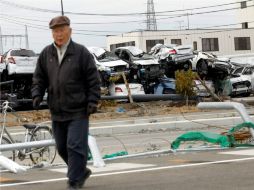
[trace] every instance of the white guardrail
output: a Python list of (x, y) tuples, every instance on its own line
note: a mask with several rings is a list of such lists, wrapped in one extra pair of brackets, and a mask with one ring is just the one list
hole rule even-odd
[[(7, 158), (2, 155), (1, 154), (2, 151), (6, 151), (17, 150), (22, 149), (39, 147), (50, 146), (55, 146), (55, 140), (53, 139), (51, 140), (47, 140), (28, 142), (23, 143), (5, 144), (1, 144), (0, 147), (0, 166), (1, 166), (12, 172), (17, 173), (17, 172), (26, 171), (26, 168)], [(88, 138), (88, 143), (93, 159), (93, 166), (96, 167), (103, 167), (106, 165), (105, 164), (101, 156), (99, 149), (97, 145), (96, 140), (93, 136), (89, 135)]]

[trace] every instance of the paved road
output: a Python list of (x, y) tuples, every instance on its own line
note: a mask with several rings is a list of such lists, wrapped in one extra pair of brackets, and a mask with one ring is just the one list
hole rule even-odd
[[(90, 166), (93, 170), (93, 174), (87, 182), (85, 189), (108, 190), (184, 190), (215, 190), (213, 189), (248, 190), (253, 189), (254, 149), (233, 149), (229, 150), (180, 153), (141, 157), (125, 159), (120, 159), (108, 162), (106, 168), (94, 168)], [(66, 189), (65, 166), (54, 167), (28, 170), (25, 174), (14, 174), (7, 172), (1, 172), (1, 182), (0, 189), (3, 190), (61, 190)]]
[[(114, 161), (108, 161), (106, 168), (92, 168), (93, 174), (87, 183), (85, 189), (122, 190), (120, 189), (137, 190), (155, 190), (159, 189), (194, 190), (234, 189), (239, 190), (246, 189), (250, 190), (254, 184), (252, 172), (254, 168), (254, 149), (243, 150), (233, 149), (231, 154), (223, 154), (230, 150), (180, 153), (176, 153), (125, 159), (118, 159)], [(113, 127), (107, 125), (107, 122), (94, 124), (91, 128), (98, 131), (95, 132), (98, 145), (102, 154), (110, 153), (127, 148), (129, 153), (133, 154), (142, 151), (162, 149), (168, 148), (171, 141), (190, 128), (214, 131), (222, 130), (215, 127), (211, 127), (211, 124), (224, 125), (228, 128), (240, 122), (241, 120), (237, 114), (229, 112), (212, 112), (214, 113), (190, 114), (186, 114), (186, 117), (192, 121), (186, 120), (177, 116), (171, 116), (168, 118), (150, 118), (146, 121), (139, 119), (128, 121), (122, 121), (109, 122)], [(0, 171), (0, 189), (3, 190), (58, 190), (66, 189), (66, 166), (55, 166), (47, 168), (35, 168), (21, 174), (14, 174), (4, 171)], [(12, 132), (22, 136), (22, 129), (13, 127)], [(62, 160), (58, 158), (57, 163)]]

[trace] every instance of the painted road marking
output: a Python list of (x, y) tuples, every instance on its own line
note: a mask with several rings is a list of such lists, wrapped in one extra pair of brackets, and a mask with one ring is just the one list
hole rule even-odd
[[(156, 165), (148, 164), (144, 164), (128, 163), (114, 163), (110, 164), (107, 164), (106, 167), (102, 167), (98, 168), (91, 166), (91, 167), (89, 166), (93, 173), (106, 172), (113, 171), (126, 170), (131, 169), (144, 168), (149, 167), (153, 167)], [(57, 169), (50, 169), (49, 171), (65, 173), (67, 172), (67, 168), (61, 168)]]
[[(187, 164), (179, 165), (167, 166), (150, 168), (140, 169), (125, 171), (121, 171), (108, 173), (96, 174), (91, 175), (91, 177), (111, 176), (113, 175), (126, 174), (127, 174), (143, 172), (155, 171), (162, 170), (178, 168), (193, 167), (198, 166), (202, 166), (214, 164), (229, 163), (247, 161), (254, 160), (254, 157), (249, 157), (251, 158), (234, 159), (228, 160), (214, 161), (201, 163)], [(68, 178), (55, 178), (57, 179), (41, 180), (26, 182), (14, 183), (4, 184), (0, 184), (0, 187), (5, 187), (16, 186), (32, 184), (45, 183), (68, 180), (66, 179)]]
[(220, 154), (224, 154), (237, 155), (253, 156), (254, 156), (254, 149), (250, 149), (252, 150), (245, 150), (231, 151), (218, 153)]

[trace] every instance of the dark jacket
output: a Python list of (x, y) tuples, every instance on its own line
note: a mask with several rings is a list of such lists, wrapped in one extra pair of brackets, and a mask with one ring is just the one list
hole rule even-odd
[(48, 91), (48, 105), (52, 115), (52, 120), (57, 121), (63, 121), (81, 118), (87, 116), (87, 107), (88, 103), (97, 105), (98, 101), (100, 98), (100, 87), (99, 76), (93, 57), (85, 47), (74, 42), (70, 41), (63, 59), (59, 66), (58, 60), (57, 51), (53, 44), (46, 47), (41, 53), (38, 59), (37, 65), (33, 76), (32, 95), (33, 98), (37, 96), (43, 97), (47, 88)]

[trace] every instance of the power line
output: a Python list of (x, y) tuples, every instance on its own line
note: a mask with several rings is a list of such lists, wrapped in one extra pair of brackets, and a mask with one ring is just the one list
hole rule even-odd
[[(108, 32), (113, 33), (122, 33), (125, 31), (114, 31), (110, 30), (112, 31), (102, 30), (90, 30), (76, 29), (74, 28), (75, 31), (85, 32), (89, 32), (108, 33), (106, 32), (110, 33)], [(22, 25), (28, 25), (33, 26), (44, 27), (45, 29), (49, 27), (45, 25), (43, 25), (35, 24), (26, 22), (23, 22), (19, 24)], [(2, 17), (3, 20), (12, 21), (16, 22), (14, 23), (19, 23), (19, 21), (18, 20), (4, 17)], [(1, 13), (0, 15), (0, 20), (1, 18)]]
[[(17, 21), (10, 19), (6, 19), (6, 18), (4, 19), (8, 20), (8, 22), (19, 25), (25, 26), (25, 25), (31, 28), (39, 29), (41, 30), (45, 30), (49, 31), (48, 27), (41, 25), (34, 24), (28, 23), (21, 23)], [(81, 33), (77, 32), (73, 32), (73, 34), (81, 35), (92, 36), (102, 36), (104, 37), (108, 35), (105, 35), (95, 34)], [(84, 31), (89, 32), (96, 32), (94, 31), (85, 30)], [(74, 31), (82, 31), (84, 30), (76, 30), (74, 28)], [(104, 32), (105, 34), (105, 31), (96, 31), (98, 32)], [(2, 19), (1, 17), (0, 19)]]
[[(65, 10), (65, 14), (77, 15), (96, 16), (136, 16), (144, 15), (148, 14), (146, 12), (134, 13), (107, 13), (109, 14), (103, 13), (99, 13), (101, 14), (95, 13), (91, 13), (73, 12), (66, 12)], [(43, 9), (35, 7), (24, 5), (18, 4), (4, 0), (0, 0), (0, 3), (14, 7), (29, 10), (42, 12), (55, 13), (62, 13), (59, 11), (47, 9)], [(241, 2), (243, 1), (240, 1), (232, 3), (227, 3), (215, 5), (199, 7), (195, 8), (184, 9), (174, 10), (161, 11), (155, 12), (156, 14), (167, 13), (173, 13), (178, 12), (191, 11), (195, 10), (211, 8), (225, 6), (242, 3)], [(252, 0), (244, 0), (247, 2), (254, 1)]]
[[(189, 33), (185, 33), (181, 34), (177, 33), (178, 36), (185, 35), (203, 34), (218, 33), (228, 31), (246, 30), (247, 30), (249, 29), (235, 28), (229, 28), (227, 29), (217, 29), (213, 31), (206, 31)], [(159, 35), (146, 35), (143, 37), (152, 37), (159, 36), (163, 37), (170, 36), (176, 36), (176, 34), (161, 34)], [(135, 36), (121, 35), (122, 38), (126, 37), (130, 38), (128, 37), (140, 37), (140, 35)], [(187, 31), (194, 30), (203, 30), (201, 29), (191, 29)], [(164, 30), (162, 31), (166, 31), (168, 30)], [(250, 22), (253, 23), (254, 21)], [(252, 29), (254, 29), (253, 27)], [(149, 32), (148, 30), (147, 32)]]
[[(222, 9), (210, 11), (200, 12), (194, 13), (187, 13), (177, 15), (164, 18), (158, 18), (155, 20), (164, 20), (176, 18), (182, 17), (187, 15), (188, 14), (188, 16), (198, 15), (214, 13), (228, 11), (234, 10), (241, 9), (240, 7), (236, 7), (234, 8)], [(126, 21), (108, 22), (95, 22), (91, 23), (83, 22), (74, 22), (71, 24), (84, 25), (89, 24), (93, 25), (102, 24), (118, 24), (135, 23), (145, 23), (145, 20), (137, 20), (133, 21)], [(12, 16), (5, 14), (1, 13), (0, 15), (5, 15), (11, 17), (18, 18), (18, 19), (34, 21), (39, 22), (47, 22), (48, 24), (48, 21), (44, 21), (36, 19), (31, 19), (19, 17)], [(246, 7), (254, 7), (254, 5), (250, 5)], [(1, 2), (3, 0), (0, 0), (0, 4)], [(164, 16), (166, 16), (165, 14)]]
[[(27, 23), (21, 23), (18, 21), (17, 21), (10, 19), (6, 19), (10, 22), (18, 25), (22, 25), (22, 26), (26, 25), (32, 28), (43, 30), (49, 30), (48, 27), (42, 25)], [(188, 35), (197, 34), (212, 33), (216, 33), (220, 32), (229, 31), (242, 30), (242, 28), (230, 28), (226, 29), (216, 29), (216, 31), (204, 31), (196, 33), (189, 33), (177, 34), (180, 35)], [(233, 24), (219, 25), (207, 27), (197, 28), (191, 28), (191, 30), (202, 30), (211, 28), (215, 28), (229, 26), (235, 26), (243, 23), (231, 23)], [(104, 37), (111, 36), (115, 36), (117, 35), (107, 34), (103, 35), (97, 34), (90, 34), (86, 33), (74, 32), (73, 34), (91, 36), (99, 36)], [(141, 37), (139, 36), (135, 36), (121, 35), (121, 37)], [(74, 31), (80, 31), (93, 32), (95, 31), (83, 30), (75, 30), (74, 28)], [(176, 36), (174, 35), (170, 35), (163, 34), (161, 35), (157, 35), (155, 36)], [(146, 37), (154, 37), (155, 35), (150, 35), (146, 35)], [(254, 21), (251, 21), (247, 23), (254, 23)], [(104, 31), (99, 31), (102, 32), (106, 32)], [(0, 19), (2, 19), (1, 17)], [(98, 30), (97, 32), (99, 32)]]
[[(156, 20), (163, 20), (168, 19), (181, 17), (189, 15), (188, 16), (198, 15), (205, 14), (207, 14), (221, 12), (229, 11), (233, 10), (242, 9), (239, 7), (235, 7), (237, 8), (222, 9), (210, 11), (202, 12), (193, 13), (189, 13), (185, 14), (187, 13), (180, 15), (167, 17), (165, 18), (159, 18)], [(246, 6), (249, 7), (254, 7), (254, 5), (249, 5), (251, 6)]]

